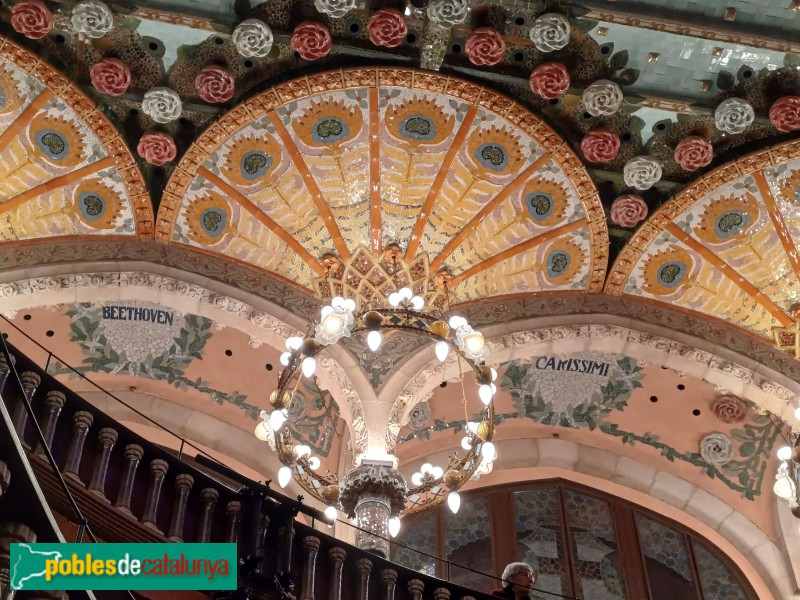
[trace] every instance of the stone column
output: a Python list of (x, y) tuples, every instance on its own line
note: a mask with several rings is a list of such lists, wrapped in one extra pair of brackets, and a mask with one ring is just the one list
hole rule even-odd
[[(28, 413), (24, 401), (21, 397), (15, 409), (13, 420), (18, 434), (21, 441), (26, 448), (30, 447), (25, 441), (25, 433), (28, 417)], [(36, 390), (40, 384), (41, 380), (40, 376), (36, 373), (31, 371), (21, 373), (20, 378), (24, 395), (30, 403)]]
[(293, 539), (295, 534), (294, 527), (294, 521), (292, 515), (288, 515), (284, 518), (284, 522), (278, 533), (279, 543), (278, 568), (278, 573), (287, 573), (291, 571)]
[[(47, 447), (51, 449), (53, 439), (55, 432), (58, 419), (66, 400), (65, 394), (57, 390), (51, 390), (46, 395), (44, 403), (45, 405), (44, 424), (43, 433)], [(37, 447), (37, 453), (44, 455), (45, 451), (40, 442)]]
[(357, 600), (367, 600), (369, 591), (369, 580), (372, 568), (372, 561), (365, 558), (361, 558), (356, 561), (356, 569), (358, 573), (357, 590), (357, 594), (356, 596)]
[(407, 587), (412, 600), (422, 600), (422, 595), (424, 591), (424, 581), (417, 579), (413, 579), (408, 582)]
[(0, 393), (4, 390), (4, 386), (11, 370), (11, 366), (15, 364), (16, 360), (15, 356), (9, 354), (11, 361), (11, 365), (9, 365), (6, 359), (6, 355), (0, 351)]
[(384, 600), (394, 600), (394, 597), (398, 575), (397, 571), (393, 569), (383, 569), (381, 574), (384, 587), (384, 594), (383, 596)]
[(189, 493), (194, 482), (194, 478), (189, 474), (179, 474), (176, 478), (175, 485), (176, 495), (169, 532), (169, 536), (172, 541), (178, 542), (182, 542), (186, 508)]
[(226, 537), (225, 542), (234, 543), (238, 542), (239, 524), (241, 517), (241, 502), (237, 501), (229, 501), (226, 507), (227, 522), (226, 533)]
[(118, 433), (114, 428), (107, 427), (100, 429), (98, 436), (98, 455), (95, 462), (93, 473), (89, 487), (89, 490), (104, 500), (108, 502), (104, 491), (106, 475), (112, 449), (114, 444), (118, 438)]
[(0, 461), (0, 501), (5, 494), (10, 484), (11, 472), (7, 465), (2, 461)]
[(12, 522), (0, 523), (0, 597), (4, 600), (12, 600), (16, 592), (10, 589), (10, 543), (35, 543), (37, 538), (36, 534), (28, 527), (22, 523)]
[(220, 493), (215, 488), (203, 488), (200, 493), (203, 506), (203, 512), (198, 533), (197, 542), (202, 543), (206, 543), (210, 541), (210, 536), (214, 510)]
[(150, 462), (150, 474), (147, 493), (145, 509), (141, 521), (144, 525), (162, 534), (156, 523), (158, 504), (164, 479), (169, 467), (168, 463), (161, 459), (155, 459)]
[(443, 588), (438, 588), (434, 590), (434, 600), (450, 600), (451, 593), (449, 589)]
[(124, 458), (125, 464), (123, 477), (120, 486), (115, 506), (121, 511), (131, 516), (130, 505), (135, 478), (135, 474), (140, 461), (143, 456), (144, 451), (141, 446), (134, 444), (129, 444), (125, 447), (124, 454)]
[(314, 590), (316, 570), (316, 561), (318, 552), (320, 545), (320, 539), (313, 536), (308, 536), (303, 539), (304, 556), (303, 577), (302, 594), (300, 600), (315, 600), (315, 595)]
[(84, 411), (77, 411), (73, 417), (73, 424), (72, 439), (65, 466), (63, 474), (83, 486), (78, 474), (84, 445), (88, 431), (93, 421), (93, 417), (91, 413)]
[(341, 600), (341, 595), (342, 575), (344, 563), (346, 556), (346, 552), (343, 548), (335, 547), (329, 550), (328, 554), (331, 565), (331, 580), (329, 594), (329, 600)]

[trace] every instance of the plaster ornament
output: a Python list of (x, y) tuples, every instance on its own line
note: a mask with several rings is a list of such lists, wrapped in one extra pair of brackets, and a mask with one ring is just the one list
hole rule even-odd
[(22, 0), (14, 5), (11, 10), (11, 23), (14, 30), (30, 39), (40, 39), (46, 36), (53, 28), (53, 21), (52, 14), (48, 7), (40, 0)]
[(732, 394), (725, 394), (715, 399), (711, 404), (711, 409), (715, 416), (723, 422), (727, 424), (740, 422), (744, 420), (748, 411), (748, 406), (746, 401)]
[(356, 7), (356, 0), (314, 0), (314, 7), (320, 12), (334, 18), (343, 18), (348, 12)]
[(555, 62), (541, 63), (532, 71), (529, 81), (531, 89), (535, 94), (545, 99), (555, 99), (565, 94), (569, 87), (570, 83), (570, 78), (567, 68), (561, 63)]
[(400, 45), (404, 40), (408, 32), (407, 24), (402, 13), (396, 9), (384, 8), (374, 13), (367, 22), (368, 37), (374, 45), (392, 48)]
[(76, 32), (84, 34), (89, 38), (96, 39), (101, 38), (113, 29), (114, 20), (113, 14), (106, 4), (97, 0), (82, 0), (76, 4), (72, 11), (71, 20), (72, 25)]
[(490, 27), (482, 27), (475, 30), (468, 39), (465, 47), (465, 51), (470, 61), (476, 65), (495, 65), (501, 61), (505, 53), (506, 47), (505, 42), (499, 33), (494, 29)]
[(430, 404), (427, 402), (420, 402), (414, 407), (409, 416), (409, 425), (413, 430), (417, 431), (425, 429), (429, 426), (429, 422), (432, 414)]
[(435, 25), (446, 27), (462, 24), (466, 21), (469, 11), (469, 7), (466, 0), (432, 0), (427, 8), (427, 15), (430, 21)]
[(114, 96), (118, 96), (126, 92), (131, 83), (131, 73), (129, 68), (120, 60), (113, 58), (106, 58), (92, 65), (90, 72), (90, 77), (92, 84), (98, 92)]
[(180, 117), (182, 110), (182, 103), (178, 94), (170, 88), (162, 87), (157, 87), (149, 90), (145, 93), (142, 102), (142, 111), (156, 122), (163, 124), (168, 123)]
[(137, 146), (137, 151), (140, 156), (149, 163), (155, 166), (161, 166), (175, 159), (177, 152), (175, 142), (171, 136), (162, 132), (147, 132), (142, 135)]
[(800, 129), (800, 96), (787, 96), (779, 99), (772, 104), (769, 111), (769, 117), (770, 121), (777, 130), (781, 132), (788, 132)]
[(571, 27), (567, 18), (560, 14), (556, 13), (547, 13), (538, 17), (534, 23), (530, 31), (530, 37), (538, 51), (546, 53), (562, 49), (569, 43), (570, 39)]
[(618, 135), (603, 129), (598, 129), (588, 133), (581, 141), (581, 151), (588, 162), (595, 163), (606, 163), (614, 160), (618, 153), (620, 146), (620, 140)]
[(693, 171), (706, 166), (712, 162), (714, 156), (713, 147), (708, 141), (699, 136), (690, 136), (680, 141), (674, 151), (674, 160), (680, 167), (687, 171)]
[(638, 156), (628, 161), (625, 165), (623, 171), (623, 177), (626, 185), (640, 191), (649, 189), (662, 178), (662, 167), (658, 161), (648, 156)]
[(257, 19), (248, 19), (238, 24), (234, 30), (232, 36), (232, 40), (237, 51), (242, 57), (249, 58), (262, 58), (267, 56), (272, 48), (274, 40), (272, 32), (268, 25)]
[(301, 23), (295, 27), (291, 37), (291, 43), (292, 49), (298, 53), (305, 60), (315, 60), (326, 56), (330, 53), (332, 46), (332, 39), (329, 31), (327, 27), (320, 23), (307, 21)]
[(648, 208), (641, 196), (633, 194), (625, 194), (616, 198), (612, 204), (610, 214), (610, 218), (612, 222), (622, 227), (634, 227), (646, 218), (648, 214)]
[(227, 69), (214, 65), (203, 67), (195, 80), (195, 87), (201, 99), (209, 103), (225, 103), (233, 97), (235, 88), (235, 82), (233, 76)]
[(289, 421), (295, 421), (305, 416), (307, 405), (305, 397), (301, 392), (294, 390), (291, 395), (291, 402), (288, 407), (287, 412)]
[(716, 109), (714, 115), (716, 127), (721, 131), (730, 134), (739, 134), (743, 132), (753, 123), (755, 116), (752, 106), (747, 102), (739, 98), (729, 98), (721, 103)]
[(702, 458), (711, 465), (722, 466), (728, 463), (733, 459), (734, 453), (734, 448), (733, 443), (730, 438), (721, 433), (713, 433), (704, 437), (700, 443), (700, 453)]
[(623, 94), (620, 86), (616, 83), (609, 80), (598, 80), (587, 87), (584, 91), (582, 99), (585, 108), (588, 113), (593, 116), (608, 116), (612, 115), (618, 111), (623, 100)]

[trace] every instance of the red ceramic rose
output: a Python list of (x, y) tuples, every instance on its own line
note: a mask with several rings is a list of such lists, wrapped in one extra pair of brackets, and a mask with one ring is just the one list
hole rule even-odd
[(155, 166), (161, 166), (175, 159), (177, 151), (175, 143), (172, 137), (165, 133), (161, 132), (147, 132), (142, 135), (137, 146), (137, 151), (139, 155), (149, 163)]
[(787, 132), (800, 129), (800, 96), (787, 96), (779, 99), (773, 103), (769, 111), (769, 119), (778, 131)]
[(291, 46), (304, 60), (315, 60), (328, 55), (332, 47), (332, 40), (331, 35), (327, 27), (322, 24), (315, 22), (306, 21), (298, 25), (294, 30), (291, 37)]
[(407, 24), (401, 12), (397, 10), (385, 8), (378, 11), (371, 16), (367, 24), (368, 36), (370, 40), (374, 45), (393, 48), (400, 45), (405, 38), (408, 32)]
[(195, 80), (195, 87), (201, 99), (209, 103), (225, 103), (233, 97), (235, 86), (234, 78), (228, 70), (222, 67), (213, 65), (204, 67), (197, 76)]
[(615, 159), (618, 153), (620, 146), (620, 140), (618, 135), (603, 129), (599, 129), (590, 132), (581, 140), (581, 149), (584, 156), (588, 162), (595, 163), (606, 163)]
[(488, 27), (482, 27), (475, 30), (469, 38), (466, 44), (465, 51), (470, 61), (476, 65), (494, 65), (500, 62), (504, 56), (506, 47), (503, 39), (495, 29)]
[(11, 10), (11, 23), (14, 29), (19, 33), (31, 39), (40, 39), (46, 36), (53, 28), (53, 21), (52, 14), (46, 5), (41, 0), (22, 0), (14, 5)]
[(714, 156), (713, 146), (708, 141), (701, 137), (697, 136), (690, 136), (680, 141), (677, 145), (674, 151), (674, 161), (686, 171), (694, 171), (710, 164)]
[(542, 63), (534, 69), (530, 77), (530, 86), (532, 91), (537, 95), (545, 99), (551, 99), (558, 98), (566, 92), (570, 84), (570, 77), (566, 68), (563, 64), (556, 62)]
[(120, 95), (126, 92), (131, 83), (131, 73), (128, 67), (120, 60), (113, 58), (105, 58), (93, 65), (90, 70), (90, 77), (92, 84), (98, 92), (114, 96)]
[(618, 197), (612, 202), (610, 217), (612, 222), (623, 227), (634, 227), (648, 216), (648, 208), (645, 202), (640, 196), (633, 194), (626, 194)]

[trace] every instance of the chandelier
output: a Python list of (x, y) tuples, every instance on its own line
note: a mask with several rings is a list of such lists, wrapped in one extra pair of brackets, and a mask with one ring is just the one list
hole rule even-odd
[(773, 492), (781, 499), (787, 501), (794, 516), (800, 518), (800, 494), (798, 494), (800, 473), (800, 445), (798, 445), (799, 433), (791, 432), (788, 437), (791, 445), (779, 448), (777, 455), (781, 463), (777, 470)]
[[(261, 411), (261, 422), (256, 426), (255, 436), (271, 446), (282, 464), (278, 476), (279, 485), (284, 488), (293, 478), (309, 494), (327, 506), (325, 514), (333, 520), (341, 510), (348, 518), (354, 518), (359, 529), (356, 539), (357, 546), (388, 558), (388, 536), (398, 535), (401, 517), (433, 507), (446, 499), (451, 511), (458, 512), (461, 502), (458, 490), (470, 479), (491, 471), (496, 452), (492, 439), (495, 427), (493, 401), (497, 372), (487, 365), (489, 350), (483, 334), (472, 327), (464, 317), (451, 314), (447, 286), (451, 276), (445, 272), (430, 274), (425, 256), (407, 265), (402, 261), (402, 251), (393, 245), (377, 260), (361, 247), (344, 266), (336, 257), (328, 256), (322, 259), (328, 273), (315, 283), (320, 296), (332, 299), (321, 310), (319, 320), (311, 324), (306, 335), (288, 338), (280, 362), (286, 368), (278, 375), (277, 387), (269, 396), (270, 411)], [(371, 352), (378, 353), (386, 347), (386, 340), (399, 332), (430, 339), (437, 360), (443, 362), (455, 356), (460, 371), (472, 372), (478, 386), (477, 397), (472, 402), (479, 408), (478, 417), (469, 418), (466, 398), (462, 398), (466, 423), (460, 450), (450, 456), (446, 465), (423, 464), (418, 472), (412, 474), (410, 486), (397, 469), (396, 460), (365, 458), (340, 479), (331, 472), (320, 473), (321, 461), (306, 444), (297, 444), (291, 430), (288, 409), (301, 378), (312, 378), (318, 368), (320, 352), (347, 337), (362, 336)], [(358, 306), (350, 294), (358, 297), (363, 306)]]

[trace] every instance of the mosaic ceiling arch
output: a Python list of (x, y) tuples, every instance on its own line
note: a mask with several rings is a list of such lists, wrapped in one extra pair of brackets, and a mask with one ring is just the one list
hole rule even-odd
[(149, 194), (133, 157), (116, 129), (91, 100), (76, 85), (31, 52), (0, 36), (0, 242), (19, 242), (63, 236), (92, 237), (102, 236), (152, 238), (153, 214)]
[(618, 257), (609, 274), (604, 290), (611, 295), (636, 297), (727, 322), (759, 336), (773, 338), (773, 328), (791, 326), (790, 306), (800, 298), (800, 255), (795, 241), (800, 235), (800, 141), (789, 141), (745, 156), (722, 166), (701, 177), (654, 213), (629, 241)]
[(392, 244), (401, 247), (407, 260), (423, 256), (432, 272), (447, 268), (453, 277), (450, 287), (459, 300), (535, 291), (600, 292), (607, 264), (607, 231), (603, 209), (588, 173), (564, 141), (535, 115), (504, 96), (466, 81), (411, 69), (375, 68), (335, 71), (306, 77), (273, 87), (232, 110), (206, 131), (189, 149), (167, 185), (157, 221), (156, 238), (169, 243), (197, 248), (253, 265), (309, 289), (325, 272), (322, 257), (330, 253), (345, 262), (355, 256), (370, 260)]

